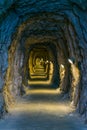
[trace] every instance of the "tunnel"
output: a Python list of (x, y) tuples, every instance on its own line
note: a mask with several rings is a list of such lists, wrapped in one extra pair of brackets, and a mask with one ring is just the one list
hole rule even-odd
[(37, 42), (37, 44), (30, 47), (31, 48), (29, 52), (29, 56), (28, 60), (29, 58), (28, 62), (29, 68), (28, 66), (29, 72), (28, 70), (29, 74), (29, 79), (28, 81), (29, 85), (33, 85), (42, 86), (44, 85), (44, 87), (47, 86), (51, 87), (51, 89), (53, 85), (53, 88), (57, 88), (59, 84), (59, 77), (57, 56), (56, 51), (54, 55), (54, 51), (56, 48), (54, 47), (56, 46), (51, 43), (44, 43), (40, 44), (40, 43), (38, 44)]
[[(53, 90), (60, 91), (60, 93), (64, 95), (68, 95), (69, 100), (78, 112), (82, 115), (86, 115), (87, 99), (87, 68), (87, 28), (86, 30), (87, 22), (86, 24), (87, 19), (86, 15), (87, 11), (87, 2), (84, 0), (84, 3), (80, 0), (77, 1), (73, 0), (56, 0), (48, 2), (48, 0), (42, 0), (44, 1), (36, 0), (18, 0), (20, 1), (13, 0), (10, 2), (7, 0), (7, 3), (5, 0), (2, 2), (0, 2), (1, 11), (0, 16), (0, 75), (0, 86), (1, 108), (0, 106), (1, 115), (7, 111), (8, 111), (12, 104), (15, 104), (15, 101), (25, 95), (26, 95), (27, 91), (38, 89), (36, 90), (42, 89), (42, 92), (44, 89), (49, 90), (47, 89)], [(87, 119), (87, 115), (85, 118)]]
[[(70, 22), (65, 19), (64, 16), (57, 16), (57, 14), (53, 13), (54, 14), (46, 13), (42, 13), (42, 15), (38, 14), (39, 15), (34, 16), (27, 20), (21, 25), (19, 27), (14, 35), (12, 39), (12, 43), (9, 48), (8, 57), (9, 57), (8, 62), (9, 65), (7, 70), (6, 79), (6, 83), (7, 87), (9, 85), (10, 92), (13, 97), (22, 93), (22, 89), (26, 94), (26, 89), (33, 88), (31, 87), (42, 88), (51, 88), (55, 89), (60, 88), (61, 91), (65, 93), (69, 92), (72, 86), (71, 84), (72, 76), (75, 80), (75, 86), (79, 85), (80, 75), (78, 66), (78, 62), (80, 62), (78, 46), (76, 44), (72, 46), (70, 42), (69, 35), (68, 32), (67, 27), (68, 25), (71, 29), (73, 33), (73, 35), (75, 35), (75, 31), (72, 26)], [(75, 71), (75, 65), (70, 64), (69, 61), (70, 59), (73, 63), (72, 56), (75, 61), (75, 63), (73, 64), (76, 64), (78, 73), (76, 78)], [(72, 67), (74, 70), (73, 75), (71, 75), (71, 71)], [(78, 51), (78, 59), (76, 59), (76, 51)], [(71, 101), (73, 97), (74, 99), (75, 94), (72, 94), (71, 95)], [(75, 98), (76, 103), (77, 105), (79, 95), (78, 95), (76, 100)], [(74, 47), (78, 48), (75, 51)], [(68, 39), (69, 41), (67, 41), (67, 37)], [(75, 93), (73, 89), (72, 91)], [(55, 18), (57, 17), (58, 19)], [(79, 87), (78, 90), (79, 92)]]
[[(62, 93), (66, 93), (70, 91), (71, 92), (70, 96), (70, 100), (74, 100), (75, 97), (75, 104), (76, 106), (79, 99), (79, 97), (80, 85), (79, 87), (80, 81), (80, 69), (77, 64), (79, 64), (81, 59), (78, 55), (78, 59), (76, 59), (76, 51), (78, 51), (78, 54), (80, 53), (77, 44), (72, 46), (69, 40), (73, 39), (69, 39), (67, 27), (69, 25), (73, 33), (73, 35), (75, 35), (75, 31), (69, 21), (65, 20), (63, 16), (58, 16), (58, 19), (56, 19), (57, 14), (43, 13), (42, 14), (42, 15), (38, 14), (37, 16), (33, 16), (33, 17), (27, 20), (21, 25), (19, 27), (16, 32), (13, 36), (12, 43), (9, 48), (8, 57), (9, 57), (8, 61), (9, 65), (7, 71), (6, 78), (6, 85), (9, 86), (10, 91), (12, 96), (15, 97), (16, 95), (20, 95), (21, 93), (25, 92), (31, 88), (42, 88), (57, 89), (59, 88)], [(71, 87), (75, 85), (75, 90)], [(78, 90), (78, 96), (74, 95), (76, 94)], [(74, 47), (78, 48), (75, 51)], [(73, 81), (74, 78), (74, 83)]]
[[(21, 75), (23, 80), (24, 81), (22, 81), (24, 85), (28, 87), (32, 86), (35, 87), (33, 86), (39, 87), (43, 86), (49, 88), (47, 87), (54, 88), (58, 88), (59, 84), (59, 77), (58, 64), (57, 57), (56, 48), (55, 44), (51, 43), (30, 43), (26, 42), (26, 44), (22, 46), (18, 47), (18, 51), (20, 51), (17, 53), (20, 53), (20, 58), (21, 56), (19, 63), (20, 61), (19, 65), (20, 63), (20, 68), (19, 68), (22, 75)], [(24, 59), (22, 58), (25, 57)], [(18, 59), (14, 59), (16, 60)], [(17, 62), (19, 61), (15, 61)], [(54, 52), (55, 51), (55, 54)]]

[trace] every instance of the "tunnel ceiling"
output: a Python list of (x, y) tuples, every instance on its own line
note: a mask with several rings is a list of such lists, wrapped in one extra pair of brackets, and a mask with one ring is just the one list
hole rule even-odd
[[(32, 63), (29, 60), (29, 54), (33, 53), (34, 54), (33, 58), (35, 58), (35, 55), (39, 55), (36, 53), (39, 48), (40, 52), (44, 50), (47, 53), (49, 53), (47, 58), (47, 60), (46, 57), (44, 53), (42, 57), (46, 60), (46, 61), (51, 59), (54, 63), (54, 68), (59, 68), (62, 63), (65, 67), (65, 73), (66, 77), (64, 79), (64, 88), (62, 88), (65, 92), (68, 88), (66, 87), (71, 85), (67, 82), (70, 78), (69, 74), (70, 70), (69, 68), (70, 66), (68, 62), (68, 58), (72, 58), (80, 65), (79, 68), (81, 75), (81, 89), (80, 87), (81, 93), (80, 92), (81, 97), (80, 104), (81, 104), (80, 108), (81, 114), (84, 110), (86, 101), (87, 101), (87, 79), (84, 77), (87, 77), (87, 70), (86, 72), (87, 64), (87, 10), (87, 4), (86, 0), (49, 0), (41, 0), (5, 0), (1, 0), (0, 3), (0, 81), (1, 97), (2, 95), (2, 89), (4, 85), (7, 92), (9, 90), (7, 86), (17, 86), (13, 88), (9, 87), (14, 91), (20, 91), (18, 90), (14, 89), (19, 87), (22, 81), (23, 83), (22, 85), (26, 86), (26, 80), (28, 81), (29, 80), (28, 69), (33, 70), (35, 66), (30, 68), (27, 66), (32, 65), (32, 66), (36, 64), (40, 66), (37, 61), (38, 60), (33, 61), (31, 57)], [(58, 76), (56, 76), (57, 70), (53, 73), (57, 78), (58, 79), (54, 78), (54, 82), (59, 81)], [(40, 73), (42, 71), (46, 72), (47, 71), (39, 67), (40, 70), (41, 69)], [(36, 75), (37, 80), (39, 76)], [(30, 73), (30, 77), (32, 77), (31, 74), (33, 73)], [(36, 72), (38, 68), (34, 70)], [(31, 49), (34, 47), (35, 50)], [(83, 101), (82, 103), (83, 99), (84, 97), (84, 103)], [(51, 58), (49, 55), (52, 55)], [(48, 75), (44, 75), (47, 76), (48, 79)]]
[[(27, 0), (23, 1), (22, 0), (16, 1), (17, 0), (7, 1), (4, 0), (0, 2), (1, 11), (0, 12), (0, 21), (1, 39), (1, 43), (0, 45), (2, 49), (3, 52), (4, 50), (4, 45), (5, 45), (7, 49), (11, 43), (12, 39), (12, 35), (16, 32), (17, 32), (19, 26), (20, 26), (19, 33), (23, 30), (20, 37), (23, 37), (23, 39), (21, 40), (29, 38), (29, 36), (33, 38), (35, 36), (41, 38), (44, 36), (48, 37), (49, 40), (49, 36), (50, 37), (57, 40), (58, 44), (60, 48), (65, 54), (63, 55), (67, 55), (66, 52), (67, 53), (72, 57), (74, 55), (79, 58), (83, 55), (82, 52), (78, 51), (78, 48), (81, 49), (85, 48), (86, 46), (85, 42), (87, 41), (86, 36), (86, 29), (84, 25), (86, 25), (86, 17), (84, 17), (86, 10), (86, 1), (82, 2), (78, 0), (78, 1), (67, 0), (51, 1), (50, 2), (46, 1), (39, 1), (37, 2), (36, 0), (30, 1)], [(4, 69), (6, 68), (6, 64), (5, 63)], [(66, 50), (68, 47), (68, 52)], [(71, 49), (73, 50), (75, 51), (71, 51)], [(70, 50), (70, 55), (69, 53)], [(64, 49), (65, 47), (65, 51)]]

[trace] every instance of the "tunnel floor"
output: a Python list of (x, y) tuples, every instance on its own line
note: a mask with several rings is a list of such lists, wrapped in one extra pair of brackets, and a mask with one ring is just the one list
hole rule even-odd
[(70, 107), (70, 103), (67, 98), (67, 100), (60, 94), (55, 90), (31, 90), (26, 94), (28, 95), (23, 96), (21, 100), (19, 99), (16, 104), (15, 107), (10, 109), (10, 113), (5, 116), (5, 118), (0, 121), (0, 130), (87, 130), (87, 126), (82, 122), (81, 118), (79, 118), (79, 116), (73, 112), (74, 110), (74, 109)]

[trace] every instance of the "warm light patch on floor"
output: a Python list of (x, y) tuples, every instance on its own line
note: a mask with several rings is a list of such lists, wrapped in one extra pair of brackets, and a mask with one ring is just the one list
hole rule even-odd
[(31, 103), (24, 103), (16, 104), (16, 106), (14, 110), (11, 109), (11, 111), (18, 112), (26, 112), (24, 113), (32, 112), (30, 113), (34, 112), (32, 113), (36, 112), (40, 112), (44, 114), (58, 115), (65, 116), (67, 114), (71, 113), (74, 109), (71, 108), (69, 104), (61, 103), (47, 103), (49, 102), (42, 103), (44, 102), (40, 103), (33, 103), (29, 102)]
[[(65, 102), (64, 102), (62, 98), (61, 100), (61, 92), (59, 88), (57, 89), (29, 89), (26, 91), (26, 95), (24, 95), (24, 97), (22, 101), (18, 101), (14, 110), (18, 112), (18, 111), (20, 112), (24, 111), (25, 113), (29, 111), (29, 112), (33, 113), (31, 112), (40, 112), (45, 114), (47, 113), (53, 115), (51, 114), (55, 115), (59, 115), (58, 114), (62, 115), (62, 116), (67, 114), (73, 111), (74, 110), (70, 107), (70, 103), (69, 101)], [(11, 111), (13, 111), (12, 108)]]
[(59, 88), (57, 89), (26, 89), (26, 95), (31, 94), (55, 94), (53, 95), (57, 94), (61, 94), (61, 92)]

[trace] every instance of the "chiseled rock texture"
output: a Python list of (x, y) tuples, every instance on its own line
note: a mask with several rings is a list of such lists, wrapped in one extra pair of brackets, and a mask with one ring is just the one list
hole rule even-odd
[[(34, 0), (0, 0), (0, 112), (0, 116), (3, 112), (5, 107), (4, 108), (3, 91), (3, 86), (5, 86), (5, 77), (6, 71), (8, 67), (8, 51), (13, 39), (13, 35), (17, 32), (18, 27), (21, 25), (25, 22), (30, 19), (30, 23), (29, 23), (31, 26), (28, 25), (29, 29), (27, 32), (29, 35), (34, 36), (32, 35), (36, 36), (38, 31), (42, 30), (43, 34), (42, 37), (46, 32), (47, 34), (45, 35), (49, 35), (58, 38), (61, 45), (59, 45), (63, 50), (63, 45), (62, 47), (63, 42), (65, 43), (68, 49), (69, 56), (73, 57), (77, 60), (76, 61), (80, 63), (81, 81), (81, 89), (79, 103), (79, 112), (82, 114), (86, 115), (87, 105), (87, 1), (85, 0)], [(65, 54), (67, 53), (67, 49), (65, 47), (64, 50)], [(37, 34), (41, 36), (41, 33), (39, 32), (40, 34)], [(27, 33), (26, 35), (25, 37), (27, 37)]]

